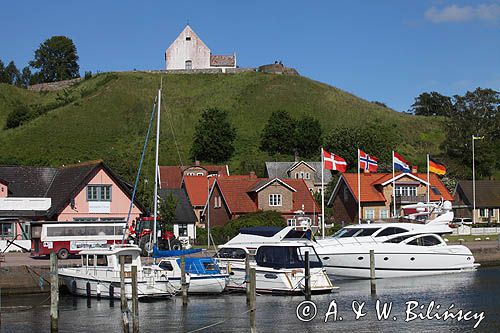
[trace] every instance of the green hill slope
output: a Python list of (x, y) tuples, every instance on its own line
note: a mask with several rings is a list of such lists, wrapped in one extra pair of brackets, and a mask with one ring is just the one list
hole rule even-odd
[[(435, 120), (410, 116), (373, 104), (341, 90), (303, 77), (252, 73), (230, 75), (198, 74), (187, 75), (177, 74), (162, 74), (138, 73), (107, 73), (83, 81), (65, 92), (53, 92), (39, 93), (0, 84), (0, 162), (51, 165), (68, 164), (86, 160), (102, 158), (120, 173), (128, 178), (135, 172), (153, 102), (162, 76), (163, 87), (160, 164), (179, 164), (179, 154), (183, 164), (189, 164), (189, 150), (195, 126), (203, 109), (213, 106), (228, 111), (230, 120), (237, 128), (236, 154), (229, 163), (233, 172), (262, 171), (264, 167), (263, 162), (272, 158), (258, 149), (260, 134), (271, 112), (281, 109), (286, 110), (295, 118), (308, 113), (321, 121), (325, 133), (337, 126), (357, 126), (380, 122), (397, 126), (404, 139), (399, 149), (415, 162), (424, 161), (424, 151), (436, 152), (439, 144), (444, 138)], [(15, 129), (3, 129), (7, 115), (19, 103), (30, 105), (48, 106), (45, 114)]]

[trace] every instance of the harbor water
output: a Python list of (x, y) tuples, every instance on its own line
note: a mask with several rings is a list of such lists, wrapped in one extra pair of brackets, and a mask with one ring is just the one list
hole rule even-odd
[[(324, 331), (367, 332), (500, 332), (500, 268), (484, 268), (474, 272), (425, 277), (376, 280), (376, 295), (370, 294), (370, 280), (334, 280), (339, 289), (333, 293), (325, 295), (313, 295), (312, 300), (315, 304), (303, 303), (297, 312), (297, 307), (305, 298), (300, 296), (285, 296), (257, 295), (257, 332), (320, 332)], [(176, 298), (143, 302), (139, 304), (141, 332), (189, 332), (204, 328), (203, 332), (249, 332), (249, 315), (244, 294), (227, 293), (220, 296), (190, 296), (188, 307), (183, 307), (181, 298)], [(120, 301), (88, 299), (61, 293), (59, 312), (59, 327), (61, 332), (121, 332)], [(50, 330), (49, 303), (48, 295), (5, 297), (1, 298), (1, 332), (46, 332)], [(385, 305), (387, 310), (391, 307), (386, 319), (377, 317)], [(455, 314), (455, 318), (444, 319), (445, 311)], [(460, 309), (463, 316), (456, 315)], [(326, 323), (325, 315), (330, 310)]]

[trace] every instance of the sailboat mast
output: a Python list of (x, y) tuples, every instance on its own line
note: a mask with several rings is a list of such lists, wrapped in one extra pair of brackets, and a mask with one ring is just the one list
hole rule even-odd
[(159, 160), (158, 162), (159, 156), (159, 145), (160, 123), (161, 97), (161, 87), (158, 91), (158, 102), (157, 117), (156, 138), (156, 142), (155, 165), (155, 171), (154, 194), (154, 211), (153, 240), (153, 244), (157, 244), (157, 221), (158, 199), (158, 182), (159, 174), (158, 170)]

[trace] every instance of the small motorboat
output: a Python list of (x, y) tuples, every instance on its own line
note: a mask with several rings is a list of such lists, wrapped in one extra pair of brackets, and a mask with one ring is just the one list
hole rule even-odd
[(277, 229), (264, 227), (257, 228), (245, 228), (241, 230), (239, 235), (220, 247), (217, 256), (221, 264), (230, 275), (227, 288), (234, 290), (246, 290), (246, 281), (245, 260), (248, 255), (250, 267), (256, 269), (256, 291), (260, 293), (287, 294), (302, 294), (305, 289), (305, 257), (307, 252), (309, 257), (311, 293), (329, 293), (335, 288), (325, 271), (323, 265), (310, 240), (304, 237), (305, 233), (300, 234), (294, 230), (287, 230), (284, 234), (281, 228)]
[[(186, 283), (189, 283), (188, 292), (190, 294), (218, 294), (224, 291), (226, 287), (229, 275), (222, 273), (218, 264), (213, 258), (207, 257), (185, 257)], [(181, 288), (181, 258), (162, 258), (158, 264), (158, 267), (164, 271), (168, 279), (177, 289)]]
[(142, 266), (140, 257), (141, 249), (135, 245), (120, 245), (122, 244), (104, 248), (87, 249), (80, 252), (82, 263), (80, 267), (59, 268), (59, 273), (65, 284), (72, 294), (92, 297), (115, 298), (120, 298), (120, 257), (125, 257), (125, 292), (128, 299), (132, 299), (132, 286), (131, 275), (132, 265), (137, 267), (138, 298), (149, 297), (167, 297), (175, 294), (176, 289), (168, 279), (166, 275), (157, 270), (147, 267)]

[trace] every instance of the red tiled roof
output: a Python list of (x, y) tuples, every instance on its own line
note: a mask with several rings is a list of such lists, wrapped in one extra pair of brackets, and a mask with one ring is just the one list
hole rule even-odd
[[(392, 179), (392, 173), (360, 173), (361, 187), (361, 202), (384, 202), (386, 201), (381, 188), (377, 188), (376, 185), (380, 185)], [(442, 196), (444, 200), (453, 201), (453, 197), (436, 174), (431, 173), (429, 178), (431, 186), (436, 188), (441, 194), (435, 194), (431, 189), (430, 198), (431, 201), (439, 201)], [(351, 190), (357, 202), (358, 200), (358, 188), (357, 173), (344, 173), (342, 176)], [(414, 174), (413, 175), (427, 182), (427, 174), (422, 173)], [(400, 174), (397, 172), (396, 176)]]
[[(258, 210), (257, 204), (249, 195), (256, 184), (263, 181), (268, 181), (271, 179), (265, 178), (258, 178), (247, 176), (230, 176), (228, 177), (221, 177), (217, 179), (217, 183), (228, 206), (230, 211), (234, 214), (239, 214), (253, 212)], [(302, 205), (304, 205), (304, 212), (320, 212), (320, 208), (316, 203), (303, 179), (280, 179), (297, 191), (293, 192), (293, 205), (291, 213), (297, 210), (302, 210)]]
[(184, 176), (184, 185), (190, 201), (192, 206), (204, 206), (206, 202), (209, 190), (209, 186), (208, 179), (214, 179), (201, 176)]
[(206, 170), (210, 174), (217, 174), (220, 176), (228, 176), (228, 169), (227, 165), (194, 165), (190, 166), (160, 166), (160, 188), (165, 189), (173, 189), (180, 188), (182, 184), (183, 174), (184, 171), (192, 167), (200, 167)]
[(210, 66), (215, 67), (234, 67), (235, 65), (235, 56), (233, 55), (210, 55)]

